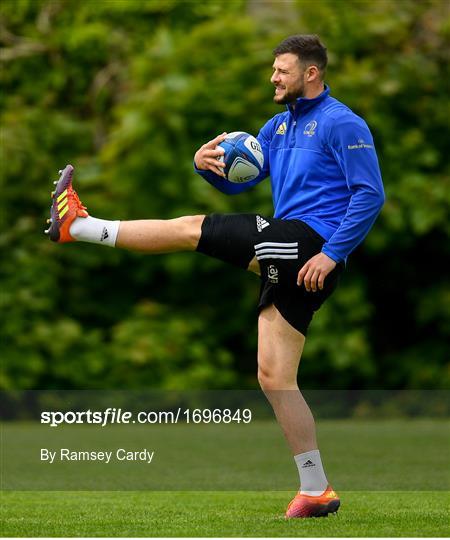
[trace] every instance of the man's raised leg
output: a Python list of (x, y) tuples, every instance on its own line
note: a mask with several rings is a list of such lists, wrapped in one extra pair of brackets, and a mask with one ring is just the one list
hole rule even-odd
[(89, 215), (86, 208), (81, 202), (72, 185), (73, 169), (72, 165), (67, 165), (65, 169), (61, 171), (59, 180), (55, 182), (56, 187), (52, 194), (51, 216), (48, 221), (50, 227), (46, 232), (53, 241), (61, 243), (77, 241), (82, 241), (148, 253), (165, 253), (179, 251), (191, 251), (196, 249), (201, 235), (201, 227), (205, 216), (201, 215), (180, 217), (175, 219), (161, 220), (113, 221), (98, 219)]
[(314, 418), (297, 385), (297, 372), (305, 341), (305, 337), (291, 326), (281, 315), (273, 304), (264, 309), (260, 314), (258, 324), (258, 377), (260, 384), (270, 403), (292, 451), (299, 471), (301, 486), (300, 492), (290, 504), (285, 517), (301, 517), (324, 516), (338, 509), (340, 502), (336, 495), (329, 486), (323, 468), (317, 444)]
[(117, 247), (147, 253), (163, 253), (179, 251), (192, 251), (196, 249), (201, 235), (201, 228), (205, 215), (195, 215), (166, 220), (150, 220), (124, 221), (120, 223), (116, 244)]

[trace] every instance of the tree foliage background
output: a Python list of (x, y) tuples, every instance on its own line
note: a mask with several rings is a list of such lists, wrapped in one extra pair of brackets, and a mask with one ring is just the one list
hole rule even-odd
[(1, 311), (0, 388), (239, 388), (256, 386), (256, 302), (259, 286), (258, 278), (197, 254), (146, 256), (89, 245), (54, 245), (42, 234), (50, 202), (49, 193), (58, 169), (71, 162), (76, 168), (76, 185), (92, 215), (111, 219), (170, 218), (185, 214), (250, 211), (272, 215), (269, 181), (238, 197), (222, 196), (191, 170), (194, 150), (221, 131), (243, 130), (256, 134), (264, 121), (281, 110), (272, 101), (271, 72), (272, 50), (287, 34), (318, 33), (327, 45), (331, 59), (327, 79), (333, 94), (366, 119), (375, 137), (388, 199), (380, 217), (365, 243), (350, 257), (348, 268), (337, 292), (317, 314), (309, 334), (300, 372), (303, 387), (366, 388), (447, 388), (450, 381), (449, 353), (450, 293), (448, 279), (450, 187), (448, 177), (448, 40), (450, 29), (448, 3), (437, 0), (284, 2), (280, 1), (86, 0), (4, 0), (0, 5), (1, 75)]

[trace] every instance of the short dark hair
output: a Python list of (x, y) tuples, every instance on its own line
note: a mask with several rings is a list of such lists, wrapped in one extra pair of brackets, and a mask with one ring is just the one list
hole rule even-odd
[(296, 55), (303, 66), (316, 65), (323, 79), (326, 68), (328, 59), (327, 56), (327, 49), (322, 43), (317, 35), (300, 34), (287, 37), (273, 50), (273, 54), (276, 56), (287, 53), (291, 53)]

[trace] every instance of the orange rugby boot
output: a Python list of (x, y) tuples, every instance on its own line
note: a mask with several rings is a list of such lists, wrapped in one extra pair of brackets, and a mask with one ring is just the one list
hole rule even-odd
[(51, 214), (47, 222), (51, 226), (43, 232), (49, 236), (52, 241), (60, 243), (72, 242), (76, 240), (70, 234), (70, 226), (77, 217), (81, 217), (85, 218), (89, 215), (86, 208), (81, 202), (76, 192), (72, 186), (73, 166), (69, 164), (64, 169), (59, 171), (60, 176), (58, 180), (54, 182), (56, 187), (52, 194), (52, 204), (50, 210)]
[(326, 517), (330, 513), (336, 513), (340, 505), (340, 500), (336, 494), (330, 486), (328, 486), (324, 493), (318, 496), (312, 496), (298, 493), (293, 500), (289, 504), (285, 516), (287, 518), (298, 518), (321, 517)]

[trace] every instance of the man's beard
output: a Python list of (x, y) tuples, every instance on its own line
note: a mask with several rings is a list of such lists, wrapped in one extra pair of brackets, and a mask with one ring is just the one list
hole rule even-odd
[(276, 99), (279, 97), (275, 94), (273, 99), (275, 103), (282, 105), (290, 104), (295, 103), (298, 98), (304, 97), (304, 85), (299, 85), (295, 90), (285, 93), (281, 99)]

